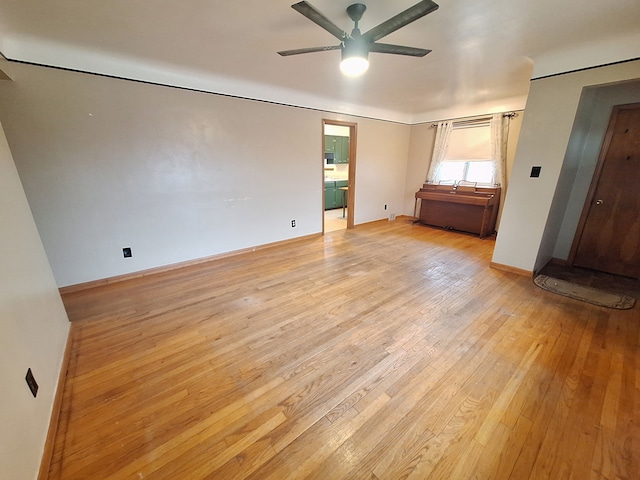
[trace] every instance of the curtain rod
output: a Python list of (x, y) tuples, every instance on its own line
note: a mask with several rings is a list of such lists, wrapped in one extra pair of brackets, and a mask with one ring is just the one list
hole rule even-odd
[[(467, 117), (463, 117), (460, 119), (453, 119), (441, 120), (444, 121), (452, 121), (454, 124), (481, 122), (491, 118), (491, 113), (490, 115)], [(517, 112), (505, 112), (501, 116), (511, 119), (519, 115)], [(437, 123), (433, 123), (429, 126), (432, 128), (439, 126)]]

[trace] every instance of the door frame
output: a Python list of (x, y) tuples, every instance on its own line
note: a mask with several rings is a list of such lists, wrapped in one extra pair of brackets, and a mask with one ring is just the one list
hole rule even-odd
[(618, 111), (633, 108), (640, 108), (640, 103), (634, 103), (630, 104), (614, 105), (612, 109), (604, 139), (601, 146), (594, 173), (591, 182), (583, 207), (579, 222), (577, 226), (570, 251), (567, 259), (568, 265), (573, 266), (591, 208), (593, 204), (604, 165), (606, 156), (613, 137), (618, 114)]
[(349, 154), (348, 177), (347, 212), (347, 229), (354, 228), (355, 191), (356, 183), (355, 181), (356, 165), (357, 123), (337, 120), (322, 119), (322, 132), (321, 141), (322, 150), (321, 155), (322, 207), (322, 234), (325, 230), (324, 217), (324, 207), (325, 203), (324, 192), (324, 160), (325, 138), (325, 125), (332, 125), (349, 127)]

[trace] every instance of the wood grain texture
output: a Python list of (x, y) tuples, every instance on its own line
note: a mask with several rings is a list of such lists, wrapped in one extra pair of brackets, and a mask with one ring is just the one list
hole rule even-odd
[(637, 192), (640, 181), (640, 103), (635, 104), (617, 105), (613, 109), (592, 182), (578, 227), (569, 259), (573, 265), (630, 277), (640, 280), (640, 197)]
[(384, 221), (154, 275), (63, 295), (72, 324), (71, 351), (59, 423), (49, 475), (49, 479), (400, 479), (437, 479), (640, 478), (640, 316), (637, 310), (609, 310), (545, 292), (524, 276), (489, 268), (494, 241), (401, 221)]

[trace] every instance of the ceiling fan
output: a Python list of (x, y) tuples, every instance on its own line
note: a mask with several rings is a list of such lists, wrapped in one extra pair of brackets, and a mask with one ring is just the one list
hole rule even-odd
[(341, 69), (346, 75), (353, 76), (362, 74), (368, 67), (368, 56), (369, 52), (423, 57), (432, 51), (424, 49), (376, 42), (380, 39), (422, 17), (438, 9), (439, 5), (430, 0), (423, 0), (418, 3), (380, 24), (363, 34), (359, 31), (358, 24), (367, 7), (361, 3), (352, 4), (347, 9), (347, 13), (355, 25), (350, 35), (327, 18), (307, 1), (302, 1), (292, 5), (291, 7), (330, 33), (340, 41), (340, 45), (303, 48), (276, 52), (282, 56), (287, 56), (340, 49), (342, 53)]

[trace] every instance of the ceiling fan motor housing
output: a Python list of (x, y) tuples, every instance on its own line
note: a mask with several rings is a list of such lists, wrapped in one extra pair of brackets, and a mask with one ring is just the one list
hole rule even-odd
[(347, 7), (347, 13), (351, 20), (355, 22), (359, 22), (367, 8), (365, 4), (357, 3), (351, 5)]
[(345, 39), (344, 43), (344, 47), (342, 49), (342, 60), (353, 57), (358, 57), (362, 58), (367, 59), (369, 54), (369, 43), (365, 39), (358, 37), (354, 38), (349, 38)]

